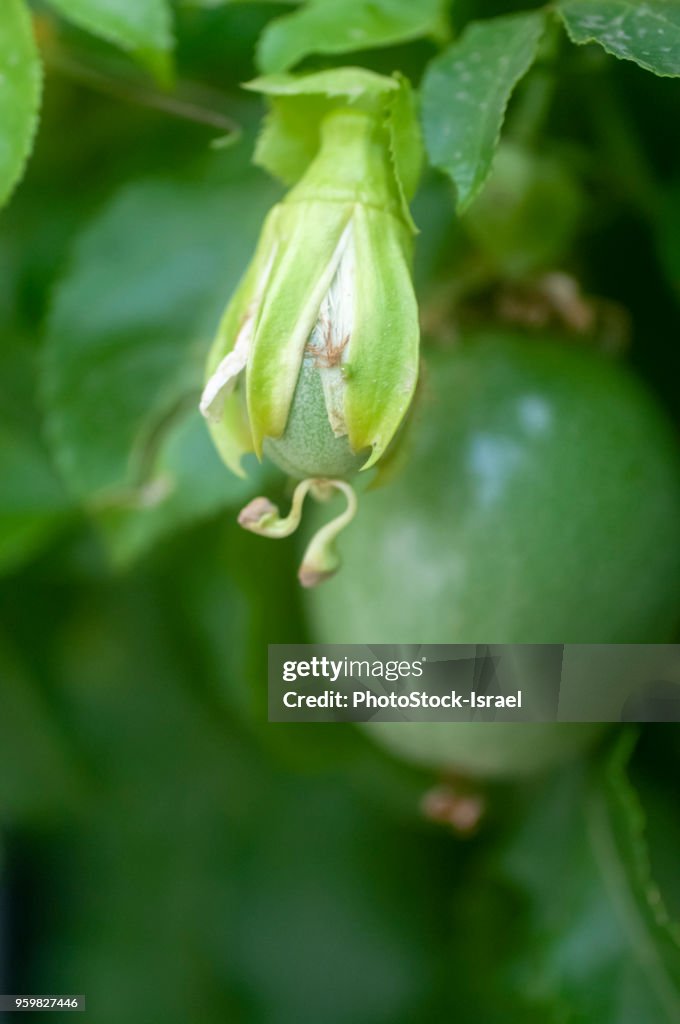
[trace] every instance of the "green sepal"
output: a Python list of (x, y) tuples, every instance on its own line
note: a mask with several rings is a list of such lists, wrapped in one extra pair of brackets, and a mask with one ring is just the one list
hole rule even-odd
[(400, 84), (392, 77), (382, 75), (360, 67), (349, 66), (317, 72), (300, 74), (282, 73), (260, 76), (242, 85), (247, 89), (269, 95), (296, 97), (307, 95), (322, 95), (332, 99), (354, 102), (371, 97), (375, 98), (397, 90)]
[(388, 101), (400, 92), (400, 81), (360, 68), (347, 67), (303, 75), (281, 74), (260, 77), (245, 84), (243, 88), (262, 93), (268, 97), (270, 109), (255, 148), (254, 162), (288, 185), (292, 185), (301, 178), (319, 150), (321, 138), (321, 123), (329, 112), (339, 106), (351, 106), (376, 112), (387, 111)]
[(300, 179), (317, 154), (320, 144), (320, 127), (323, 120), (333, 107), (334, 103), (324, 96), (305, 96), (304, 101), (271, 95), (269, 102), (269, 108), (255, 146), (253, 162), (281, 181), (287, 186), (292, 186)]
[(239, 330), (255, 292), (255, 284), (266, 263), (264, 239), (270, 233), (267, 229), (270, 219), (277, 209), (275, 206), (270, 212), (264, 226), (255, 254), (227, 306), (222, 316), (216, 333), (208, 354), (206, 365), (206, 380), (210, 377), (224, 357), (233, 350)]
[[(222, 317), (208, 356), (206, 367), (206, 382), (211, 377), (221, 362), (233, 349), (239, 333), (249, 313), (254, 316), (257, 312), (256, 307), (266, 286), (277, 243), (276, 225), (282, 208), (278, 204), (269, 213), (264, 223), (253, 259), (237, 288)], [(246, 476), (240, 463), (243, 457), (254, 449), (240, 380), (224, 401), (224, 409), (219, 422), (208, 421), (209, 430), (220, 455), (229, 468), (238, 476)]]
[[(235, 384), (234, 391), (224, 400), (224, 408), (219, 423), (207, 419), (207, 424), (214, 443), (221, 457), (230, 470), (240, 477), (246, 477), (241, 462), (244, 455), (253, 450), (249, 426), (239, 385)], [(211, 376), (221, 361), (233, 348), (237, 334), (252, 296), (256, 262), (255, 258), (241, 281), (222, 318), (208, 357), (206, 380)]]
[(407, 255), (410, 241), (408, 233), (399, 220), (379, 210), (357, 206), (353, 216), (353, 238), (357, 268), (354, 316), (354, 326), (347, 349), (346, 369), (345, 416), (350, 445), (355, 452), (371, 447), (373, 451), (362, 469), (368, 469), (378, 461), (396, 432), (409, 406), (416, 386), (418, 371), (419, 327), (417, 304), (410, 275)]
[(33, 145), (39, 114), (42, 85), (42, 70), (29, 10), (22, 0), (3, 0), (0, 15), (0, 206), (4, 205), (21, 176)]
[(278, 438), (284, 432), (307, 341), (317, 321), (320, 305), (332, 281), (339, 259), (338, 245), (352, 213), (352, 205), (325, 201), (307, 201), (281, 203), (276, 224), (278, 247), (259, 318), (247, 368), (247, 405), (255, 453), (261, 458), (264, 437)]
[(421, 176), (424, 160), (424, 146), (419, 122), (416, 96), (408, 80), (398, 73), (395, 77), (399, 84), (399, 90), (389, 97), (387, 108), (387, 122), (390, 150), (395, 178), (401, 199), (402, 213), (406, 222), (415, 234), (417, 229), (412, 219), (408, 205), (415, 193)]
[(289, 192), (285, 202), (316, 200), (373, 206), (398, 217), (403, 216), (403, 196), (395, 176), (394, 165), (390, 157), (389, 134), (382, 117), (345, 106), (328, 113), (323, 123), (321, 133), (321, 146), (317, 156), (303, 177)]
[(229, 469), (236, 475), (242, 478), (247, 476), (242, 466), (242, 460), (245, 455), (253, 452), (252, 438), (248, 422), (241, 382), (239, 382), (233, 392), (226, 398), (221, 421), (217, 424), (208, 422), (208, 427), (214, 444), (221, 457)]

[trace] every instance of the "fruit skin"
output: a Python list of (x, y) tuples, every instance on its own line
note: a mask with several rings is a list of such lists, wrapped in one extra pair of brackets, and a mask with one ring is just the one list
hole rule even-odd
[[(543, 338), (498, 330), (472, 336), (447, 353), (431, 354), (405, 470), (381, 489), (363, 496), (358, 517), (342, 538), (343, 570), (307, 599), (314, 640), (329, 643), (634, 643), (667, 641), (678, 619), (680, 586), (680, 477), (677, 447), (672, 430), (645, 390), (628, 372), (597, 355)], [(459, 723), (374, 723), (367, 727), (374, 738), (409, 760), (477, 775), (514, 776), (537, 770), (585, 746), (599, 730), (596, 726)]]
[(312, 359), (306, 358), (303, 362), (285, 431), (280, 439), (265, 439), (263, 452), (285, 472), (294, 478), (325, 477), (346, 479), (354, 475), (367, 460), (368, 454), (366, 450), (359, 454), (352, 453), (347, 436), (336, 437), (333, 433), (328, 416), (319, 372)]

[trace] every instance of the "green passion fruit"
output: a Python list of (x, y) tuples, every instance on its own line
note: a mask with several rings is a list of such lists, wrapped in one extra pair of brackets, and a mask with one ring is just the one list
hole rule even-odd
[(321, 375), (314, 358), (306, 356), (301, 367), (285, 431), (279, 439), (266, 438), (263, 448), (265, 455), (285, 472), (295, 478), (321, 477), (347, 479), (355, 474), (367, 460), (369, 452), (354, 454), (346, 436), (336, 436), (332, 429), (326, 405)]
[[(432, 353), (426, 366), (421, 400), (409, 433), (406, 468), (381, 489), (363, 494), (359, 515), (343, 537), (343, 568), (335, 578), (307, 596), (314, 640), (329, 643), (637, 643), (667, 641), (677, 621), (680, 586), (680, 474), (674, 433), (648, 393), (627, 371), (596, 354), (549, 339), (496, 330), (468, 338), (446, 353)], [(399, 723), (365, 725), (371, 736), (397, 754), (424, 765), (481, 776), (510, 776), (531, 773), (580, 750), (596, 737), (600, 727), (587, 724)]]

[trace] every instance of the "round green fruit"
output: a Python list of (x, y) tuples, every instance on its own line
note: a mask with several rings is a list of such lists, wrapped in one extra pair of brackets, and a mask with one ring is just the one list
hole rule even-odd
[[(544, 339), (499, 331), (471, 337), (449, 352), (430, 356), (424, 377), (423, 394), (410, 434), (406, 468), (379, 491), (364, 493), (357, 518), (342, 537), (343, 569), (308, 598), (315, 640), (328, 643), (638, 643), (667, 641), (677, 621), (680, 586), (680, 475), (674, 433), (648, 394), (629, 373), (596, 354)], [(597, 726), (575, 724), (433, 723), (375, 723), (367, 726), (373, 737), (404, 757), (428, 765), (482, 775), (511, 776), (535, 771), (584, 747), (598, 732)]]
[(285, 430), (281, 438), (265, 440), (264, 453), (285, 472), (295, 478), (321, 477), (347, 479), (356, 473), (368, 457), (368, 451), (357, 455), (351, 449), (346, 436), (338, 437), (334, 434), (328, 416), (320, 374), (313, 358), (305, 358), (302, 365)]
[(547, 155), (538, 155), (513, 142), (505, 141), (497, 151), (491, 174), (481, 194), (466, 213), (462, 223), (471, 239), (488, 260), (506, 276), (519, 277), (555, 267), (571, 249), (583, 210), (583, 200), (578, 186), (563, 160)]

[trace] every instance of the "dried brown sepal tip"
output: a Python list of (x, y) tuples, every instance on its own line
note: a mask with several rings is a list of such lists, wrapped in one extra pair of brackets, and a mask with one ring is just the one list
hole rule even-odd
[(246, 529), (259, 535), (275, 539), (289, 536), (296, 530), (300, 522), (304, 501), (307, 494), (316, 482), (311, 479), (300, 482), (295, 489), (289, 514), (282, 518), (278, 507), (265, 497), (261, 496), (254, 499), (242, 509), (238, 517), (239, 524)]
[(241, 510), (238, 516), (238, 522), (240, 526), (253, 532), (259, 532), (263, 524), (263, 520), (279, 517), (279, 509), (270, 500), (265, 497), (258, 497), (253, 500)]
[(303, 564), (298, 571), (298, 578), (299, 582), (304, 588), (311, 589), (326, 581), (334, 575), (337, 569), (323, 571), (309, 567)]

